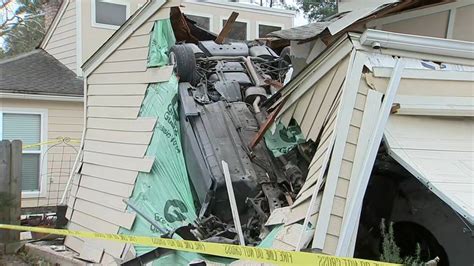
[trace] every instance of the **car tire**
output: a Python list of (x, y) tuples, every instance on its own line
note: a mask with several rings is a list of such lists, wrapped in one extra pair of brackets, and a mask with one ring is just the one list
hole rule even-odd
[(170, 64), (174, 66), (174, 70), (179, 79), (180, 82), (188, 82), (194, 85), (196, 78), (196, 61), (193, 50), (189, 47), (185, 45), (175, 45), (171, 47), (169, 54)]

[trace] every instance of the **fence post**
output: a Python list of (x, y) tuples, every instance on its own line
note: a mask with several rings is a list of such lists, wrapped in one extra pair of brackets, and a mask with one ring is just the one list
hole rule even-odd
[[(21, 205), (21, 184), (22, 152), (22, 142), (18, 140), (12, 142), (5, 140), (0, 142), (0, 219), (0, 223), (20, 225)], [(20, 231), (14, 231), (0, 230), (0, 253), (15, 253), (21, 245), (20, 240)]]
[[(9, 220), (10, 224), (15, 225), (21, 225), (21, 201), (22, 191), (21, 187), (22, 167), (22, 141), (18, 140), (13, 140), (11, 143), (11, 153), (10, 176), (10, 193), (12, 197), (12, 201), (10, 207), (10, 214)], [(9, 241), (12, 245), (7, 246), (6, 251), (8, 253), (16, 253), (17, 249), (21, 247), (20, 238), (20, 231), (15, 231), (11, 230), (10, 233)]]
[[(0, 142), (0, 223), (8, 223), (9, 217), (9, 204), (10, 192), (9, 194), (10, 172), (11, 148), (10, 141), (4, 140)], [(0, 230), (0, 254), (6, 252), (5, 248), (8, 241), (9, 232), (6, 230)]]

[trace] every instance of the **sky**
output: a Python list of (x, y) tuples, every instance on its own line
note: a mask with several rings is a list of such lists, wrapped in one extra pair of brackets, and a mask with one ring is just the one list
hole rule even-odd
[[(11, 12), (14, 12), (17, 8), (18, 7), (16, 1), (14, 0), (12, 1), (10, 1), (5, 7), (5, 8), (0, 9), (0, 24), (2, 24), (5, 20), (7, 16), (11, 15)], [(4, 41), (2, 37), (0, 37), (0, 47), (4, 47), (3, 46)]]

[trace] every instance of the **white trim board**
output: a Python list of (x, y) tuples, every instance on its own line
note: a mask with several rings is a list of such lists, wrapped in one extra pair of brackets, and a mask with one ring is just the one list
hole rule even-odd
[(331, 158), (325, 186), (319, 214), (313, 241), (312, 248), (323, 250), (329, 225), (337, 183), (345, 149), (351, 119), (356, 100), (357, 93), (361, 79), (361, 73), (367, 59), (367, 54), (361, 52), (355, 51), (354, 58), (349, 67), (350, 71), (348, 70), (343, 87), (343, 91), (337, 118), (336, 125), (337, 129), (333, 152)]
[(404, 59), (398, 59), (395, 65), (393, 73), (388, 85), (377, 119), (375, 126), (375, 131), (373, 132), (368, 145), (368, 149), (360, 166), (360, 171), (355, 179), (357, 182), (357, 187), (353, 190), (355, 197), (349, 203), (347, 214), (344, 218), (343, 224), (339, 238), (338, 245), (335, 256), (347, 256), (347, 253), (350, 249), (349, 245), (355, 230), (358, 228), (358, 223), (355, 223), (359, 216), (362, 206), (363, 200), (377, 154), (390, 113), (401, 79), (402, 74), (404, 67)]
[[(458, 71), (438, 70), (410, 69), (408, 68), (403, 71), (402, 78), (407, 79), (417, 79), (438, 80), (461, 81), (470, 81), (474, 82), (474, 72), (470, 71)], [(373, 67), (373, 75), (376, 77), (381, 77), (386, 78), (390, 77), (393, 68), (389, 67)]]
[[(384, 31), (368, 29), (360, 36), (359, 42), (363, 45), (373, 47), (376, 43), (380, 48), (387, 49), (394, 49), (402, 51), (408, 51), (420, 54), (442, 55), (445, 56), (467, 59), (474, 59), (474, 51), (472, 42), (453, 40), (430, 37), (406, 34), (396, 33)], [(440, 61), (442, 59), (438, 58), (436, 61)]]

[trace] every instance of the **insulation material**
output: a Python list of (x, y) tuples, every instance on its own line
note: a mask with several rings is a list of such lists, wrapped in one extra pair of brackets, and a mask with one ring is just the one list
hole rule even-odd
[(296, 125), (291, 125), (286, 127), (281, 123), (277, 123), (275, 132), (267, 131), (264, 136), (266, 145), (270, 150), (276, 158), (277, 157), (283, 155), (287, 153), (291, 150), (297, 145), (306, 141), (302, 133), (300, 128)]
[[(149, 156), (156, 156), (150, 173), (140, 172), (138, 176), (130, 202), (139, 209), (141, 213), (153, 219), (164, 228), (172, 230), (193, 222), (196, 216), (191, 189), (187, 174), (180, 138), (180, 129), (178, 115), (178, 104), (177, 99), (178, 81), (176, 77), (172, 76), (169, 82), (159, 83), (150, 85), (140, 111), (139, 117), (155, 117), (158, 121), (146, 153)], [(140, 215), (138, 215), (131, 230), (126, 230), (122, 227), (121, 234), (154, 236), (158, 237), (162, 234)], [(138, 256), (155, 249), (152, 247), (134, 246)], [(180, 264), (182, 257), (197, 256), (189, 253), (183, 253), (178, 256), (172, 255), (174, 263)], [(155, 261), (161, 263), (161, 259)]]
[(154, 27), (150, 41), (149, 51), (148, 58), (148, 67), (157, 67), (166, 65), (169, 61), (168, 54), (170, 47), (174, 45), (176, 41), (172, 28), (171, 24), (170, 19), (166, 19), (162, 20), (155, 21)]

